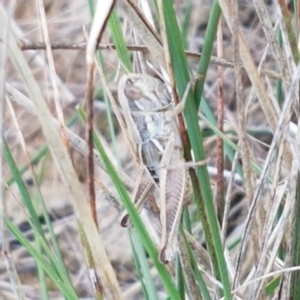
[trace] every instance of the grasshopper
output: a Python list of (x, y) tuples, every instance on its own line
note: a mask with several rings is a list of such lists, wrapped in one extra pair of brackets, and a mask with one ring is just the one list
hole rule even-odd
[[(187, 197), (188, 176), (183, 155), (183, 149), (178, 127), (176, 116), (176, 106), (173, 104), (171, 96), (165, 84), (160, 80), (148, 75), (134, 74), (126, 74), (120, 80), (118, 90), (118, 95), (124, 116), (126, 125), (135, 148), (136, 153), (152, 180), (149, 184), (144, 184), (135, 188), (134, 197), (135, 206), (139, 208), (148, 194), (152, 192), (154, 187), (159, 188), (160, 200), (158, 204), (160, 211), (160, 218), (162, 226), (162, 231), (160, 253), (159, 259), (163, 263), (167, 263), (173, 259), (177, 244), (177, 240), (178, 230), (182, 209)], [(127, 223), (126, 218), (120, 223)]]

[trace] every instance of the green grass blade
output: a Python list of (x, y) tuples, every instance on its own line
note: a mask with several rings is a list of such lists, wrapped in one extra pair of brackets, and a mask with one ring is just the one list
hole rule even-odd
[(62, 272), (64, 273), (64, 277), (69, 279), (68, 280), (71, 282), (68, 272), (67, 268), (64, 262), (63, 256), (59, 247), (54, 230), (53, 226), (51, 222), (49, 214), (44, 200), (40, 192), (38, 192), (37, 199), (38, 197), (37, 201), (40, 205), (42, 210), (42, 212), (49, 235), (50, 239), (49, 240), (49, 244), (51, 244), (54, 253), (57, 261), (59, 266), (60, 266), (60, 273)]
[(196, 106), (199, 107), (201, 98), (203, 93), (204, 84), (208, 67), (210, 62), (210, 58), (212, 53), (213, 45), (215, 40), (218, 24), (220, 17), (221, 13), (221, 9), (218, 3), (218, 0), (214, 0), (211, 10), (206, 32), (204, 40), (204, 43), (200, 60), (198, 66), (197, 74), (201, 79), (196, 82), (195, 91)]
[[(299, 266), (300, 264), (300, 242), (299, 238), (300, 232), (300, 173), (298, 172), (297, 182), (296, 193), (295, 201), (296, 201), (295, 205), (295, 209), (293, 223), (292, 222), (293, 229), (292, 231), (294, 236), (297, 238), (292, 239), (291, 244), (292, 242), (292, 266)], [(299, 299), (300, 295), (300, 271), (296, 271), (291, 273), (290, 299)]]
[[(37, 261), (37, 268), (40, 285), (40, 287), (42, 298), (43, 300), (47, 300), (51, 299), (49, 297), (46, 280), (46, 273), (39, 261)], [(37, 239), (36, 242), (36, 247), (38, 252), (41, 253), (42, 249), (42, 248)]]
[[(28, 221), (31, 225), (32, 229), (40, 236), (43, 241), (44, 245), (44, 249), (46, 252), (49, 248), (44, 232), (40, 223), (39, 217), (37, 214), (31, 198), (25, 185), (23, 181), (20, 173), (12, 156), (7, 144), (4, 142), (4, 156), (8, 165), (10, 168), (13, 176), (18, 187), (25, 206), (27, 209), (30, 217)], [(51, 268), (57, 272), (57, 275), (66, 278), (67, 281), (70, 281), (59, 247), (56, 240), (55, 235), (48, 213), (44, 202), (41, 195), (39, 193), (40, 203), (42, 206), (43, 214), (48, 228), (55, 253), (58, 259), (58, 263), (55, 258), (51, 262)]]
[[(207, 241), (211, 237), (213, 242), (209, 244), (209, 250), (211, 254), (214, 253), (213, 247), (215, 247), (217, 266), (212, 257), (216, 274), (219, 274), (222, 281), (224, 294), (226, 299), (232, 299), (231, 292), (231, 288), (222, 246), (218, 223), (213, 198), (208, 172), (206, 167), (197, 167), (197, 174), (202, 194), (202, 199), (204, 199), (207, 218), (210, 226), (211, 234), (206, 237)], [(171, 52), (172, 62), (177, 86), (180, 97), (182, 98), (189, 82), (189, 74), (187, 62), (185, 57), (183, 44), (180, 37), (180, 33), (173, 7), (172, 1), (168, 0), (163, 2), (164, 4), (164, 12), (169, 44), (169, 48)], [(205, 157), (200, 129), (198, 124), (197, 109), (194, 97), (193, 92), (190, 92), (187, 101), (184, 113), (189, 136), (196, 162), (204, 159)]]
[(116, 13), (115, 8), (111, 13), (108, 23), (112, 36), (113, 41), (116, 47), (116, 50), (119, 58), (125, 68), (130, 72), (133, 70), (132, 65), (129, 54), (121, 28), (119, 20)]
[[(282, 80), (277, 80), (276, 83), (276, 98), (280, 106), (281, 108), (284, 100), (284, 95), (283, 91)], [(277, 32), (277, 37), (279, 45), (282, 49), (283, 41), (282, 35), (280, 29), (278, 29)]]
[(36, 229), (46, 241), (45, 236), (39, 221), (39, 218), (37, 214), (33, 204), (30, 196), (20, 174), (12, 155), (6, 142), (4, 142), (4, 156), (7, 163), (16, 182), (20, 192), (23, 201), (25, 206), (27, 209), (33, 224)]
[(185, 285), (184, 276), (180, 260), (180, 258), (177, 254), (176, 259), (175, 265), (176, 267), (176, 285), (180, 295), (181, 299), (184, 299), (185, 297)]
[[(78, 299), (78, 298), (74, 290), (68, 281), (64, 281), (64, 279), (60, 276), (59, 276), (56, 268), (54, 269), (52, 265), (47, 262), (44, 257), (42, 257), (37, 249), (31, 245), (29, 241), (25, 238), (17, 227), (8, 219), (6, 219), (6, 223), (8, 228), (17, 239), (26, 249), (30, 254), (43, 268), (49, 276), (57, 286), (67, 299)], [(40, 243), (44, 243), (42, 236), (38, 233), (37, 233)], [(51, 251), (46, 251), (48, 259), (52, 257)], [(45, 249), (45, 246), (42, 247)]]
[[(33, 155), (31, 159), (31, 163), (32, 165), (36, 165), (41, 159), (43, 157), (47, 155), (48, 151), (48, 146), (46, 145), (44, 145)], [(28, 170), (28, 166), (26, 163), (26, 165), (20, 168), (19, 171), (20, 175), (22, 175)], [(15, 178), (12, 176), (8, 181), (7, 179), (6, 186), (10, 186), (15, 182)]]
[(276, 277), (267, 284), (265, 288), (265, 296), (268, 296), (275, 292), (275, 291), (280, 285), (281, 279), (282, 277), (280, 276), (278, 276)]
[(191, 19), (193, 8), (193, 4), (192, 0), (188, 0), (187, 2), (186, 0), (186, 5), (183, 22), (182, 21), (181, 32), (182, 40), (185, 48), (188, 48), (188, 38), (189, 28), (191, 24)]
[(93, 0), (88, 0), (87, 3), (88, 1), (88, 6), (91, 17), (92, 16), (94, 15), (95, 7), (95, 1)]
[(138, 249), (135, 248), (134, 243), (134, 232), (133, 230), (129, 230), (129, 234), (130, 238), (132, 252), (133, 254), (133, 258), (135, 266), (135, 270), (137, 274), (138, 279), (141, 285), (141, 287), (144, 297), (145, 300), (149, 300), (148, 293), (143, 279), (143, 275), (141, 269), (141, 265), (140, 267), (138, 253), (137, 254)]
[(145, 253), (143, 246), (136, 232), (132, 231), (131, 233), (132, 243), (137, 262), (140, 270), (141, 281), (144, 287), (146, 296), (149, 300), (159, 300), (158, 296), (152, 276), (150, 270)]

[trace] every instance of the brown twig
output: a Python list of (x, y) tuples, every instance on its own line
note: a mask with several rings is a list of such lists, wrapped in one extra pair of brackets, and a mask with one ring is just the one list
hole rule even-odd
[[(84, 42), (73, 43), (57, 42), (51, 42), (51, 50), (86, 50), (86, 43)], [(18, 43), (19, 46), (22, 51), (33, 50), (45, 50), (46, 48), (45, 43), (41, 42), (28, 42), (23, 40), (19, 40)], [(211, 63), (214, 65), (219, 65), (228, 68), (234, 68), (234, 63), (225, 59), (216, 57), (211, 55)], [(144, 45), (127, 45), (127, 49), (130, 51), (141, 51), (144, 55), (149, 52), (148, 48)], [(276, 72), (269, 70), (264, 69), (260, 71), (262, 75), (267, 76), (273, 79), (281, 79), (281, 76)], [(97, 49), (102, 50), (115, 50), (117, 47), (113, 44), (107, 44), (101, 43), (97, 45)], [(201, 53), (198, 53), (189, 51), (185, 51), (188, 59), (195, 60), (199, 60), (201, 56)]]
[[(220, 136), (217, 139), (217, 182), (217, 187), (216, 198), (218, 217), (220, 224), (222, 224), (224, 215), (224, 205), (225, 207), (224, 198), (224, 182), (223, 178), (224, 166), (224, 159), (223, 140)], [(224, 111), (224, 72), (222, 66), (218, 66), (218, 94), (217, 115), (218, 129), (223, 133)], [(223, 56), (223, 30), (222, 32), (221, 18), (218, 25), (217, 42), (217, 46), (218, 56), (222, 58)]]
[[(51, 49), (54, 50), (85, 50), (86, 48), (87, 43), (85, 42), (71, 43), (73, 42), (52, 42), (51, 45)], [(22, 40), (18, 40), (18, 44), (19, 46), (22, 51), (27, 50), (45, 50), (46, 46), (44, 42), (30, 42)], [(98, 50), (116, 50), (116, 45), (112, 44), (99, 43), (97, 47)], [(139, 51), (144, 52), (148, 51), (145, 45), (127, 45), (128, 49), (132, 51)]]
[(95, 196), (94, 181), (94, 173), (93, 150), (93, 84), (94, 64), (88, 65), (87, 74), (87, 89), (86, 98), (87, 120), (87, 133), (88, 155), (87, 163), (88, 171), (88, 186), (90, 198), (90, 205), (93, 218), (95, 223), (98, 229), (97, 213)]
[[(108, 20), (108, 19), (115, 4), (115, 0), (111, 0), (103, 4), (97, 3), (96, 9), (90, 32), (86, 49), (86, 62), (87, 70), (86, 93), (87, 119), (87, 133), (88, 155), (87, 161), (88, 171), (88, 184), (90, 204), (93, 219), (98, 229), (94, 179), (93, 141), (93, 126), (94, 96), (94, 78), (95, 58), (95, 54)], [(120, 299), (121, 296), (118, 281), (104, 250), (104, 258), (103, 262), (109, 266), (109, 269), (101, 274), (95, 273), (95, 279), (93, 283), (95, 291), (95, 299), (101, 299), (105, 298), (116, 299)], [(86, 256), (90, 256), (89, 266), (93, 271), (96, 270), (96, 262), (89, 248), (93, 246), (89, 243), (86, 248), (88, 252)]]
[[(100, 41), (109, 16), (112, 9), (114, 5), (114, 1), (112, 1), (112, 4), (103, 22), (102, 26), (99, 26), (99, 31), (96, 37), (93, 36), (92, 27), (88, 43), (92, 44), (92, 49), (89, 50), (88, 44), (87, 47), (86, 62), (87, 60), (87, 70), (86, 93), (86, 98), (87, 120), (87, 132), (88, 156), (87, 160), (88, 178), (88, 184), (90, 203), (93, 218), (97, 227), (98, 227), (97, 214), (95, 194), (94, 179), (94, 172), (93, 149), (93, 122), (94, 113), (93, 115), (94, 107), (93, 103), (94, 101), (94, 86), (93, 88), (94, 80), (94, 72), (95, 66), (94, 62), (93, 55), (97, 50), (97, 46)], [(94, 26), (95, 21), (92, 25), (96, 28), (98, 24)], [(95, 52), (90, 54), (89, 51)], [(96, 38), (96, 41), (92, 40)]]

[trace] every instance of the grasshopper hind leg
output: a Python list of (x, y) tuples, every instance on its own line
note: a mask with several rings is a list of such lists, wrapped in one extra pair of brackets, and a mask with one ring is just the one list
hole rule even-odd
[(178, 149), (173, 148), (166, 158), (166, 165), (162, 168), (160, 178), (161, 211), (162, 235), (160, 257), (160, 261), (165, 264), (171, 261), (174, 257), (177, 244), (178, 229), (180, 221), (182, 210), (185, 200), (187, 184), (187, 172), (185, 168), (167, 168), (176, 162), (184, 162)]

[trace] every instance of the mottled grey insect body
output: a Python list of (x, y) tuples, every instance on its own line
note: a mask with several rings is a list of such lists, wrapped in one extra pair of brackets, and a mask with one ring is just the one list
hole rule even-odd
[[(146, 166), (155, 182), (159, 184), (160, 196), (159, 206), (161, 211), (162, 235), (160, 258), (161, 262), (166, 263), (173, 259), (177, 242), (178, 227), (187, 187), (187, 173), (184, 163), (182, 144), (179, 133), (176, 117), (172, 112), (174, 108), (171, 97), (165, 84), (158, 79), (147, 75), (133, 74), (129, 74), (122, 77), (119, 84), (119, 100), (121, 104), (130, 135), (136, 147), (137, 153), (144, 165)], [(134, 202), (139, 202), (137, 198)]]

